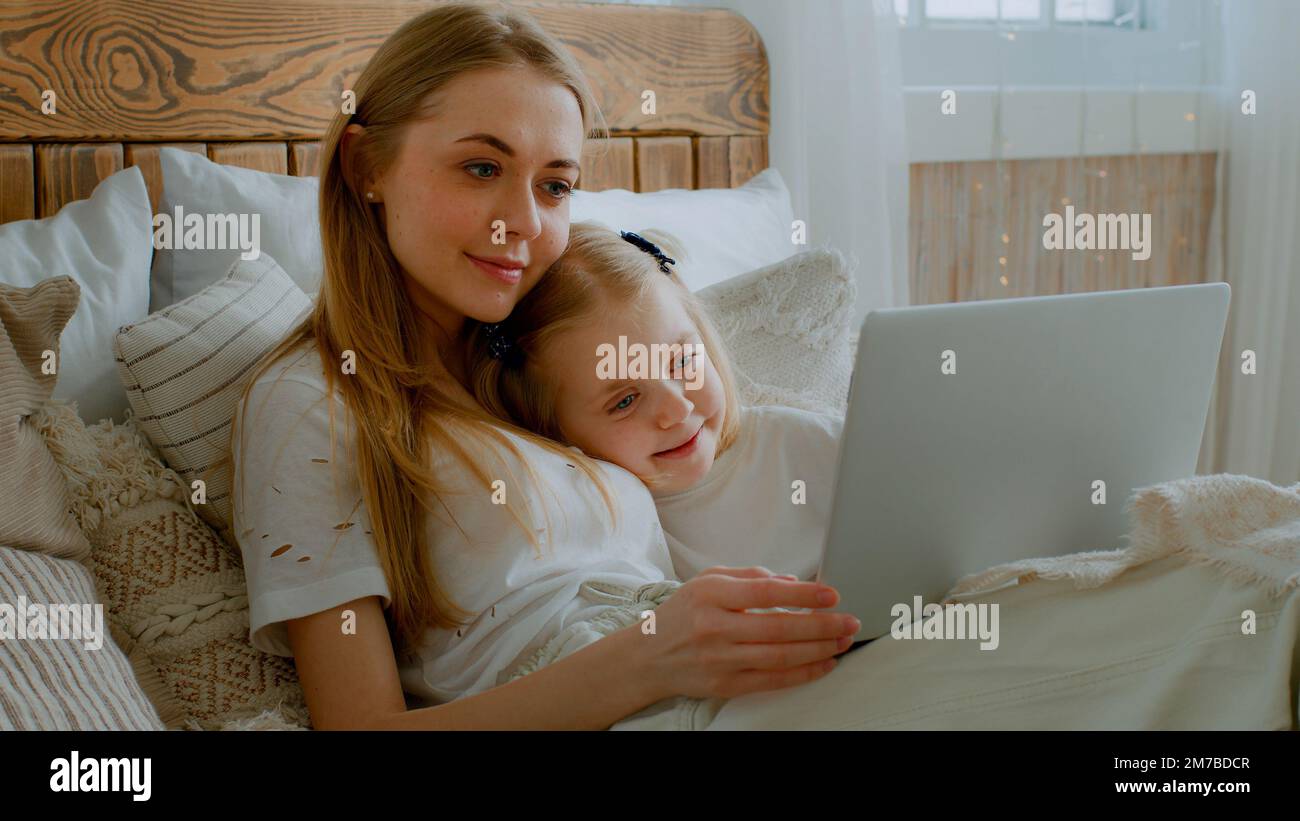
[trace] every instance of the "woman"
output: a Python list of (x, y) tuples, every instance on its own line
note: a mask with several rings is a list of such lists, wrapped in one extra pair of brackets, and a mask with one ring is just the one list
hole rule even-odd
[[(320, 212), (325, 271), (315, 311), (253, 370), (231, 442), (236, 471), (234, 524), (245, 559), (254, 644), (294, 658), (315, 728), (606, 728), (635, 713), (683, 697), (715, 700), (803, 683), (824, 676), (858, 625), (840, 614), (744, 613), (751, 608), (834, 606), (835, 590), (773, 575), (763, 568), (713, 568), (678, 586), (648, 494), (631, 476), (488, 416), (466, 389), (466, 323), (500, 321), (566, 248), (570, 192), (577, 182), (585, 140), (599, 114), (579, 70), (563, 48), (523, 13), (457, 4), (438, 7), (405, 24), (380, 47), (356, 83), (357, 113), (336, 118), (323, 139)], [(592, 590), (656, 590), (653, 634), (633, 623), (512, 681), (509, 674), (559, 632), (598, 615), (606, 605), (581, 598)], [(407, 709), (402, 690), (436, 705)]]

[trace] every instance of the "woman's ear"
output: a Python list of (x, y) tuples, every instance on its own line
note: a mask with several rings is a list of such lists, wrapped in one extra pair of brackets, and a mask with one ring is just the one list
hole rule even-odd
[(382, 194), (375, 179), (369, 175), (364, 179), (358, 179), (357, 175), (362, 168), (369, 167), (360, 153), (364, 151), (365, 127), (353, 122), (346, 127), (340, 139), (340, 165), (344, 181), (351, 190), (370, 204), (382, 202)]

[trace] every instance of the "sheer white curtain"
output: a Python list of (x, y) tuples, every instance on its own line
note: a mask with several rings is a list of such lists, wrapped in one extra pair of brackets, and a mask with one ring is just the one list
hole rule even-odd
[[(1226, 0), (1221, 5), (1224, 34), (1224, 82), (1218, 98), (1225, 129), (1219, 173), (1216, 231), (1212, 238), (1209, 261), (1211, 278), (1228, 282), (1232, 287), (1231, 307), (1215, 399), (1202, 453), (1202, 463), (1215, 472), (1243, 473), (1287, 485), (1300, 481), (1300, 47), (1300, 20), (1294, 0)], [(1256, 352), (1256, 374), (1242, 374), (1242, 351)], [(1255, 114), (1243, 113), (1243, 92), (1254, 92)]]
[(809, 246), (826, 243), (857, 259), (858, 317), (875, 308), (909, 304), (907, 261), (908, 182), (898, 25), (890, 0), (819, 0), (810, 3), (787, 0), (669, 0), (671, 5), (725, 8), (744, 16), (762, 37), (769, 60), (771, 84), (770, 165), (777, 168), (791, 189), (795, 217), (806, 221)]

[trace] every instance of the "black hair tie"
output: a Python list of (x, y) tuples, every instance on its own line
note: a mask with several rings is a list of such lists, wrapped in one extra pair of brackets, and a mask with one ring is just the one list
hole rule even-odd
[(668, 275), (672, 272), (666, 265), (677, 263), (674, 259), (667, 257), (659, 246), (636, 233), (628, 231), (620, 231), (621, 238), (635, 245), (642, 250), (654, 256), (659, 263), (660, 270)]

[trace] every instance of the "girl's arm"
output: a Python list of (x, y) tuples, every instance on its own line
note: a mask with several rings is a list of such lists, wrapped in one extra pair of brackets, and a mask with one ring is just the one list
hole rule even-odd
[[(663, 697), (645, 686), (652, 679), (641, 667), (647, 656), (629, 643), (641, 638), (638, 625), (619, 631), (576, 652), (509, 683), (446, 704), (411, 710), (406, 709), (393, 647), (378, 597), (371, 596), (343, 604), (330, 610), (286, 622), (289, 639), (314, 729), (603, 729)], [(356, 617), (356, 634), (344, 635), (340, 628), (344, 610), (352, 610)]]

